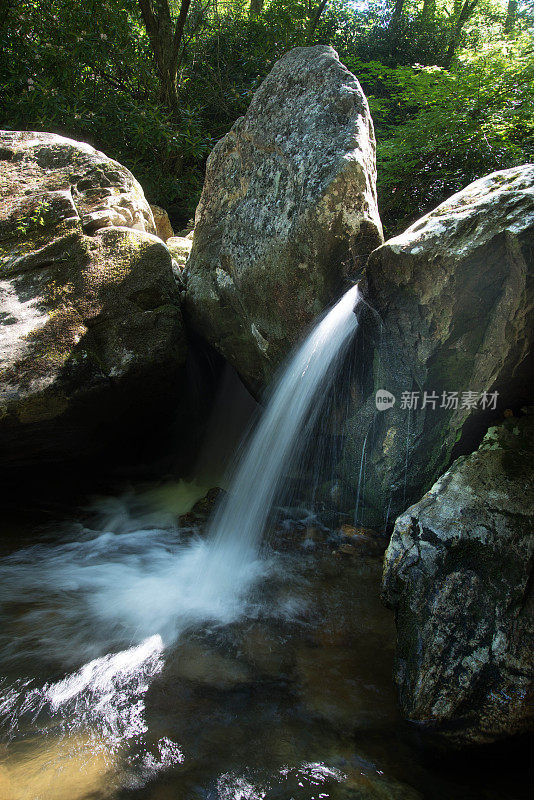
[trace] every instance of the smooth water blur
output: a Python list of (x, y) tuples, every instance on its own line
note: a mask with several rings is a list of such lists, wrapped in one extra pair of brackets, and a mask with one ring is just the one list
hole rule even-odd
[[(325, 393), (332, 384), (358, 326), (355, 310), (361, 301), (357, 286), (351, 288), (314, 328), (283, 369), (270, 400), (227, 483), (228, 492), (219, 503), (208, 526), (208, 538), (201, 538), (192, 531), (183, 536), (177, 529), (175, 517), (205, 492), (200, 485), (183, 483), (146, 491), (143, 497), (108, 498), (93, 509), (93, 526), (78, 526), (74, 540), (70, 531), (52, 547), (35, 545), (11, 555), (0, 568), (3, 602), (23, 609), (28, 628), (17, 632), (16, 651), (50, 656), (68, 639), (72, 663), (106, 654), (110, 648), (135, 644), (157, 633), (169, 645), (186, 630), (197, 625), (226, 624), (253, 613), (253, 587), (273, 570), (273, 564), (258, 553), (280, 486), (298, 455), (305, 450)], [(0, 644), (9, 656), (15, 641), (8, 624), (0, 634)]]
[[(55, 530), (53, 543), (48, 538), (10, 554), (0, 561), (0, 599), (2, 609), (10, 611), (0, 628), (0, 648), (4, 659), (45, 658), (60, 665), (75, 664), (104, 655), (112, 648), (129, 646), (157, 634), (167, 645), (173, 643), (183, 631), (196, 625), (227, 624), (243, 615), (253, 614), (254, 597), (248, 593), (253, 584), (275, 567), (268, 559), (251, 559), (238, 568), (232, 563), (219, 562), (217, 575), (212, 582), (200, 581), (199, 576), (206, 572), (213, 559), (212, 547), (196, 528), (178, 529), (176, 514), (169, 512), (169, 489), (160, 488), (141, 494), (101, 500), (92, 505), (90, 519), (84, 524), (64, 525)], [(176, 488), (175, 509), (188, 510), (190, 495), (180, 483)], [(155, 498), (159, 498), (160, 506), (154, 507)]]
[[(398, 717), (391, 677), (394, 633), (391, 615), (379, 602), (380, 560), (362, 555), (317, 519), (310, 507), (279, 508), (276, 522), (272, 511), (290, 471), (314, 442), (317, 419), (357, 331), (358, 290), (354, 286), (321, 321), (288, 363), (228, 485), (229, 492), (211, 519), (187, 513), (208, 488), (194, 483), (170, 483), (99, 501), (62, 524), (50, 523), (39, 531), (17, 530), (25, 546), (16, 546), (8, 530), (0, 546), (0, 800), (373, 800), (451, 800), (524, 800), (523, 783), (511, 791), (499, 774), (484, 782), (468, 772), (445, 774), (424, 764), (411, 731)], [(272, 542), (259, 551), (266, 528)]]
[[(191, 551), (202, 545), (202, 522), (180, 529), (142, 499), (128, 497), (95, 507), (87, 520), (60, 526), (62, 541), (52, 540), (49, 525), (33, 548), (33, 572), (29, 568), (31, 548), (13, 552), (0, 561), (0, 675), (0, 797), (4, 800), (271, 800), (451, 800), (527, 800), (527, 775), (520, 775), (517, 755), (500, 764), (495, 758), (482, 769), (427, 764), (413, 733), (398, 717), (392, 675), (394, 632), (392, 616), (379, 600), (381, 559), (358, 554), (343, 555), (339, 533), (324, 530), (319, 536), (311, 515), (296, 515), (273, 531), (267, 580), (258, 579), (232, 617), (212, 609), (205, 620), (186, 625), (171, 615), (170, 584), (163, 582), (150, 601), (142, 588), (146, 577), (159, 575), (189, 539)], [(157, 604), (161, 620), (181, 636), (166, 640), (154, 629), (146, 636), (144, 604)], [(141, 575), (141, 585), (124, 600), (122, 583), (125, 568), (131, 580)], [(145, 520), (144, 536), (130, 530), (135, 518)], [(158, 518), (160, 529), (150, 529), (149, 521)], [(40, 571), (47, 581), (38, 589)]]
[[(268, 612), (281, 619), (298, 614), (299, 605), (289, 596), (267, 604), (257, 598), (259, 579), (274, 576), (278, 564), (273, 558), (259, 557), (259, 547), (282, 479), (308, 441), (325, 392), (330, 386), (358, 325), (354, 309), (360, 296), (354, 286), (309, 334), (282, 372), (266, 410), (243, 452), (225, 497), (219, 505), (204, 539), (194, 530), (179, 531), (173, 520), (200, 487), (178, 485), (170, 493), (163, 488), (146, 492), (140, 504), (139, 498), (110, 498), (93, 510), (93, 525), (79, 525), (53, 540), (32, 544), (7, 556), (0, 565), (2, 620), (0, 643), (7, 680), (1, 710), (9, 736), (17, 737), (24, 719), (31, 718), (33, 726), (42, 718), (64, 734), (93, 731), (111, 753), (134, 741), (139, 745), (147, 728), (144, 718), (144, 697), (151, 680), (161, 671), (163, 650), (191, 631), (218, 628)], [(9, 683), (9, 676), (25, 670), (40, 672), (44, 663), (53, 671), (85, 662), (75, 673), (40, 686), (31, 677)], [(170, 739), (162, 738), (167, 758), (181, 761), (181, 751)], [(228, 795), (221, 777), (219, 795)]]
[(218, 506), (209, 525), (208, 533), (212, 543), (214, 561), (207, 573), (199, 579), (204, 583), (216, 582), (221, 563), (231, 564), (233, 569), (242, 569), (243, 565), (255, 558), (282, 482), (290, 471), (294, 462), (306, 448), (324, 397), (336, 377), (341, 363), (358, 327), (356, 311), (361, 299), (358, 287), (354, 285), (314, 328), (283, 369), (261, 418), (242, 454), (229, 483), (228, 494)]

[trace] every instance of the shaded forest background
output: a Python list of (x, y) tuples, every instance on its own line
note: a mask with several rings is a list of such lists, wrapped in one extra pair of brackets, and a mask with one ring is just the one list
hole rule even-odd
[(129, 167), (140, 181), (150, 202), (166, 207), (177, 231), (192, 217), (202, 186), (205, 160), (213, 145), (246, 109), (252, 95), (277, 58), (294, 46), (318, 43), (331, 44), (360, 81), (368, 97), (377, 133), (379, 204), (387, 235), (395, 232), (474, 179), (494, 170), (534, 160), (534, 0), (392, 0), (361, 2), (340, 0), (61, 0), (0, 0), (0, 128), (52, 131), (88, 142)]

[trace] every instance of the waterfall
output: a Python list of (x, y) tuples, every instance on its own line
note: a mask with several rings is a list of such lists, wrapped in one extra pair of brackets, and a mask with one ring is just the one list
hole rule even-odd
[[(185, 630), (208, 624), (226, 625), (244, 616), (254, 616), (263, 601), (249, 589), (268, 575), (276, 580), (278, 563), (260, 554), (260, 544), (289, 472), (311, 441), (312, 431), (358, 327), (358, 305), (363, 302), (356, 286), (351, 288), (313, 329), (282, 370), (258, 424), (244, 446), (228, 485), (229, 489), (209, 520), (207, 538), (177, 531), (174, 518), (166, 521), (137, 506), (128, 496), (108, 499), (94, 506), (91, 526), (69, 529), (52, 544), (34, 544), (0, 560), (0, 582), (4, 600), (29, 605), (28, 621), (14, 641), (0, 614), (0, 648), (24, 660), (39, 651), (63, 659), (64, 642), (69, 641), (68, 654), (75, 664), (102, 656), (112, 648), (131, 647), (159, 634), (165, 646), (177, 640)], [(68, 591), (69, 603), (63, 602)]]
[(307, 432), (313, 425), (321, 408), (321, 401), (335, 379), (339, 366), (351, 343), (358, 325), (356, 308), (362, 301), (357, 284), (347, 291), (338, 302), (312, 330), (303, 343), (299, 346), (278, 378), (262, 417), (239, 461), (230, 482), (228, 493), (215, 510), (209, 525), (208, 533), (212, 557), (210, 567), (200, 580), (208, 582), (228, 564), (228, 580), (233, 580), (245, 565), (255, 559), (277, 495), (283, 480), (301, 449)]

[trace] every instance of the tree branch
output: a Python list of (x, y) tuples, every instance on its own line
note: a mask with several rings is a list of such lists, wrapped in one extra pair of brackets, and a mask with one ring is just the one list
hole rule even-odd
[(182, 0), (179, 15), (177, 19), (173, 40), (174, 48), (177, 58), (182, 39), (186, 21), (189, 11), (191, 3), (191, 0)]
[(319, 21), (321, 15), (328, 1), (329, 0), (321, 0), (315, 11), (310, 23), (310, 34), (314, 33)]
[(455, 53), (456, 48), (458, 44), (463, 27), (474, 11), (479, 1), (480, 0), (465, 0), (461, 10), (461, 12), (454, 26), (451, 36), (448, 49), (443, 64), (443, 65), (447, 70), (449, 68)]

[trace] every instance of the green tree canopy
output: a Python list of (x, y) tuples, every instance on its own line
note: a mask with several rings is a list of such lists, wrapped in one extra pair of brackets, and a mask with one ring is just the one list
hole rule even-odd
[(0, 102), (0, 124), (6, 128), (49, 130), (90, 142), (127, 165), (141, 181), (150, 200), (168, 208), (177, 227), (192, 215), (201, 189), (205, 159), (214, 143), (245, 110), (255, 89), (280, 55), (292, 47), (317, 42), (332, 44), (359, 78), (369, 98), (378, 138), (379, 200), (387, 231), (395, 231), (477, 176), (533, 158), (533, 3), (516, 0), (257, 0), (21, 0), (5, 0), (0, 9), (0, 78), (3, 90)]

